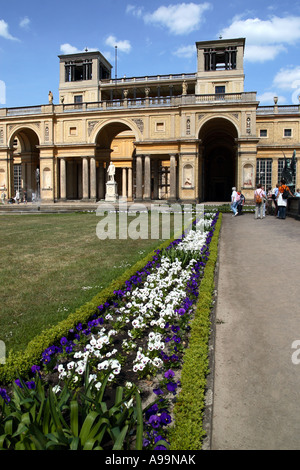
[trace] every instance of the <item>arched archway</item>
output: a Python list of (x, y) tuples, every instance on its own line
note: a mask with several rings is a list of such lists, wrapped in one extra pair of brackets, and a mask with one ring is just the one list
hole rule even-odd
[(125, 122), (119, 121), (114, 121), (106, 124), (99, 130), (95, 137), (96, 149), (97, 174), (98, 188), (98, 198), (101, 199), (105, 196), (105, 182), (107, 179), (107, 169), (111, 160), (115, 166), (115, 180), (117, 184), (117, 192), (119, 197), (125, 197), (131, 200), (133, 195), (133, 189), (135, 185), (134, 175), (135, 173), (135, 158), (134, 160), (135, 150), (134, 143), (136, 140), (136, 133), (132, 127)]
[(12, 164), (10, 179), (11, 177), (11, 197), (13, 197), (19, 190), (21, 198), (26, 195), (26, 200), (31, 201), (40, 197), (40, 177), (39, 173), (40, 169), (40, 157), (39, 146), (40, 142), (37, 134), (32, 128), (23, 127), (22, 128), (16, 129), (9, 138), (9, 145), (11, 156), (11, 166)]
[(238, 132), (236, 127), (230, 120), (220, 117), (213, 118), (205, 122), (201, 128), (199, 134), (199, 138), (201, 141), (202, 151), (200, 155), (202, 154), (202, 180), (199, 186), (200, 191), (199, 198), (204, 201), (226, 201), (230, 200), (231, 188), (235, 185), (236, 179), (236, 140), (238, 137)]

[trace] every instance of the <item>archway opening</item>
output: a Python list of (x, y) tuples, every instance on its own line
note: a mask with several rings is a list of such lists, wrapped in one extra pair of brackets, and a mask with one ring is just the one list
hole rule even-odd
[(135, 149), (134, 144), (136, 137), (132, 129), (125, 123), (116, 121), (108, 124), (100, 130), (96, 137), (97, 184), (98, 188), (97, 195), (98, 200), (105, 198), (105, 184), (108, 178), (107, 172), (110, 161), (115, 165), (115, 173), (114, 178), (117, 185), (117, 192), (119, 197), (125, 197), (131, 200), (135, 183), (134, 174), (134, 161)]
[(201, 201), (211, 201), (220, 202), (230, 200), (231, 189), (236, 183), (236, 140), (238, 136), (237, 129), (229, 120), (222, 118), (213, 118), (205, 123), (201, 128), (199, 135), (201, 141), (202, 151), (202, 180), (199, 185), (200, 192), (199, 197)]
[(21, 199), (25, 198), (29, 201), (32, 201), (40, 197), (40, 164), (39, 139), (36, 133), (32, 129), (26, 128), (22, 128), (15, 132), (10, 139), (10, 148), (13, 157), (12, 161), (13, 169), (12, 167), (11, 197), (15, 196), (18, 191)]

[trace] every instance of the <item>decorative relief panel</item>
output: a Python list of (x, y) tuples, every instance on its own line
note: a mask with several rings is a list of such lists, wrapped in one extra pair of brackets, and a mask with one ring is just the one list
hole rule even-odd
[(90, 136), (94, 128), (98, 121), (89, 121), (88, 124), (88, 135)]
[(247, 116), (246, 121), (246, 130), (247, 134), (251, 134), (251, 117), (249, 116)]
[(138, 118), (137, 119), (133, 119), (133, 121), (137, 126), (141, 133), (143, 133), (144, 129), (144, 123), (142, 119)]
[(186, 135), (190, 135), (191, 131), (191, 122), (190, 117), (187, 117), (186, 124)]
[(49, 125), (47, 124), (45, 124), (45, 128), (44, 137), (45, 142), (48, 142), (49, 140)]

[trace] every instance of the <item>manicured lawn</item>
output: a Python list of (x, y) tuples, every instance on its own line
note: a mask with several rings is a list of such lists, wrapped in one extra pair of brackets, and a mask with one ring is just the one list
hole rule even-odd
[(65, 214), (0, 215), (1, 241), (0, 254), (1, 258), (0, 283), (0, 340), (4, 341), (7, 350), (23, 350), (31, 339), (44, 330), (65, 318), (77, 308), (94, 297), (96, 293), (106, 286), (139, 259), (154, 249), (162, 241), (152, 239), (100, 240), (96, 234), (96, 228), (100, 218), (93, 213)]

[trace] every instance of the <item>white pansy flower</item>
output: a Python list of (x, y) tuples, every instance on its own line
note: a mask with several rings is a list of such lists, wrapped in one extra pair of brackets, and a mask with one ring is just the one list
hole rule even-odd
[(61, 390), (61, 388), (58, 384), (56, 385), (52, 388), (52, 390), (55, 394), (60, 392)]

